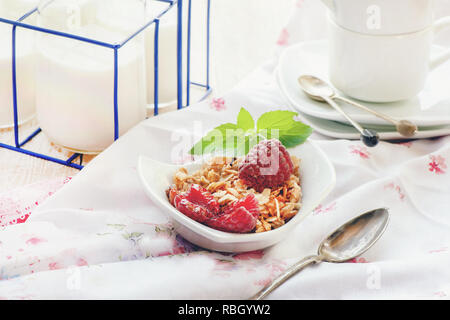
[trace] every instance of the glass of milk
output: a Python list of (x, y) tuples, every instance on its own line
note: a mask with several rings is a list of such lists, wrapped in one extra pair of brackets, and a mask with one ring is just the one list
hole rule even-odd
[[(99, 153), (114, 141), (114, 50), (89, 43), (42, 33), (37, 40), (37, 90), (36, 96), (37, 118), (43, 131), (52, 142), (72, 151), (84, 153)], [(38, 20), (40, 26), (112, 44), (121, 42), (129, 36), (127, 28), (109, 28), (99, 24), (95, 18), (97, 13), (108, 8), (118, 10), (123, 17), (137, 24), (143, 24), (143, 3), (140, 12), (126, 10), (127, 4), (130, 0), (113, 1), (107, 0), (56, 0), (42, 3)], [(118, 109), (119, 133), (123, 134), (146, 117), (146, 88), (144, 42), (142, 36), (137, 36), (118, 50)]]
[[(0, 9), (2, 12), (2, 16), (12, 20), (17, 20), (38, 6), (40, 0), (0, 0)], [(27, 19), (26, 22), (30, 22), (30, 19)]]
[[(18, 123), (21, 124), (33, 118), (35, 113), (35, 49), (34, 45), (35, 33), (31, 31), (20, 28), (16, 28), (16, 75), (17, 93)], [(12, 25), (0, 23), (0, 128), (8, 128), (14, 126), (13, 98), (12, 77)], [(39, 0), (0, 0), (0, 17), (12, 20), (19, 19), (38, 5)], [(31, 17), (24, 21), (24, 23), (31, 23)]]
[[(172, 9), (161, 18), (159, 28), (158, 46), (159, 50), (158, 61), (158, 97), (160, 109), (170, 106), (175, 105), (177, 101), (177, 21), (176, 10)], [(145, 32), (146, 59), (147, 63), (147, 101), (153, 109), (154, 99), (154, 48), (155, 24), (153, 24)], [(153, 0), (146, 1), (146, 18), (150, 19), (156, 14), (160, 12), (161, 2)], [(182, 61), (186, 61), (185, 56)]]
[[(158, 67), (158, 105), (160, 109), (175, 105), (177, 101), (177, 20), (176, 9), (171, 9), (161, 17), (159, 24)], [(111, 30), (126, 30), (131, 34), (140, 27), (140, 19), (136, 20), (130, 20), (130, 18), (135, 16), (139, 13), (145, 17), (145, 22), (148, 22), (155, 18), (167, 7), (167, 3), (154, 0), (128, 0), (125, 6), (121, 5), (123, 10), (133, 14), (123, 15), (120, 10), (115, 9), (114, 4), (121, 3), (121, 0), (106, 1), (110, 4), (97, 12), (97, 22), (101, 25)], [(153, 22), (143, 33), (145, 46), (146, 64), (147, 100), (149, 109), (153, 110), (154, 106), (154, 55), (155, 25)], [(145, 11), (142, 11), (142, 4), (145, 4)]]

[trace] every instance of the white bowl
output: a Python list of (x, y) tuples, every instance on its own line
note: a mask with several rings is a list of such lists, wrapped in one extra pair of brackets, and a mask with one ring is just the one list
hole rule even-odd
[(184, 215), (172, 206), (167, 199), (166, 192), (169, 186), (173, 184), (173, 176), (179, 167), (185, 167), (190, 173), (201, 168), (202, 163), (198, 162), (184, 165), (171, 165), (150, 159), (144, 156), (139, 157), (138, 171), (147, 195), (165, 212), (169, 215), (177, 233), (187, 240), (203, 248), (223, 252), (244, 252), (262, 249), (275, 244), (282, 240), (310, 213), (314, 210), (329, 193), (335, 185), (335, 172), (333, 166), (325, 154), (316, 146), (310, 141), (287, 151), (291, 154), (301, 159), (300, 168), (301, 184), (303, 196), (301, 209), (290, 221), (281, 227), (271, 231), (259, 233), (237, 234), (219, 231), (197, 222)]

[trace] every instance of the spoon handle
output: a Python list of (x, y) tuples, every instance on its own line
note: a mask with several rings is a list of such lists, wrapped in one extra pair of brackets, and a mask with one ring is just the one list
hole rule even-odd
[(364, 134), (364, 129), (356, 122), (345, 112), (342, 109), (332, 98), (325, 96), (320, 97), (325, 101), (343, 116), (349, 121), (351, 125), (355, 127), (363, 136)]
[(394, 125), (398, 125), (398, 121), (384, 114), (371, 109), (361, 104), (346, 98), (339, 96), (335, 95), (333, 98), (344, 102), (359, 108), (376, 116), (394, 124)]
[(288, 269), (270, 284), (261, 290), (249, 300), (261, 300), (294, 275), (303, 269), (307, 266), (313, 263), (317, 263), (321, 261), (320, 257), (316, 255), (305, 257), (305, 258), (296, 263)]

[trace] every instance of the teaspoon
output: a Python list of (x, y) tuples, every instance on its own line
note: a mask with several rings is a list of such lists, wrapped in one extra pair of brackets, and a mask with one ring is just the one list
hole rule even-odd
[(373, 110), (361, 104), (346, 98), (340, 96), (336, 94), (332, 87), (322, 80), (316, 77), (309, 75), (303, 75), (298, 80), (300, 85), (303, 89), (311, 98), (322, 102), (326, 102), (324, 95), (331, 99), (336, 99), (344, 102), (359, 108), (391, 123), (395, 125), (397, 132), (403, 136), (408, 138), (412, 137), (417, 133), (418, 129), (417, 125), (407, 120), (397, 120), (387, 115)]
[(317, 255), (309, 256), (296, 263), (287, 270), (270, 284), (250, 299), (255, 300), (260, 300), (264, 298), (287, 280), (310, 264), (315, 263), (324, 262), (341, 263), (357, 257), (372, 247), (385, 231), (389, 221), (389, 213), (387, 208), (380, 208), (365, 213), (351, 220), (333, 232), (320, 244)]
[(333, 98), (334, 96), (334, 90), (325, 83), (319, 79), (312, 76), (301, 76), (298, 80), (301, 87), (308, 96), (314, 100), (322, 102), (326, 102), (347, 119), (349, 123), (359, 131), (362, 142), (368, 147), (372, 147), (376, 146), (379, 142), (379, 136), (377, 132), (373, 130), (369, 129), (362, 128), (360, 124), (353, 120), (338, 104), (334, 102)]

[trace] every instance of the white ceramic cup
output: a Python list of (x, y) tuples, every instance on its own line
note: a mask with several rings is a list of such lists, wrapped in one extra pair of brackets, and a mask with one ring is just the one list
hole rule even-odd
[(357, 32), (367, 34), (388, 35), (409, 33), (422, 30), (432, 25), (434, 14), (434, 0), (322, 0), (330, 10), (332, 18), (337, 24), (346, 29)]
[(435, 33), (450, 26), (450, 16), (439, 20), (431, 26), (420, 31), (406, 34), (385, 36), (379, 35), (369, 35), (351, 31), (337, 25), (333, 20), (329, 18), (330, 32), (329, 65), (330, 80), (336, 88), (349, 96), (360, 100), (374, 102), (390, 102), (413, 98), (423, 89), (427, 75), (431, 70), (450, 58), (450, 52), (446, 52), (439, 56), (431, 58), (430, 53)]

